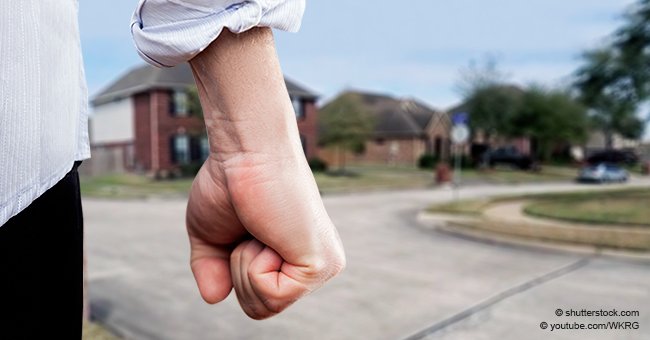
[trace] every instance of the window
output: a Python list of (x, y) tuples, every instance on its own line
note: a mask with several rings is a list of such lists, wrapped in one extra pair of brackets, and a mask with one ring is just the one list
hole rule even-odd
[(304, 118), (305, 115), (303, 102), (302, 102), (301, 98), (297, 97), (292, 97), (291, 99), (296, 118), (300, 119)]
[(181, 165), (185, 165), (190, 163), (190, 140), (188, 136), (184, 134), (173, 136), (171, 140), (171, 149), (172, 163)]
[(188, 116), (189, 112), (188, 103), (188, 96), (186, 92), (181, 90), (177, 90), (172, 93), (171, 108), (171, 112), (172, 116), (179, 117), (184, 117)]

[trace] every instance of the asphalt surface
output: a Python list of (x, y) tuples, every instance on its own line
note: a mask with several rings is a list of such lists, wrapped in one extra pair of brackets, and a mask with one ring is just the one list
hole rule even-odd
[[(226, 301), (214, 306), (206, 305), (199, 296), (189, 268), (189, 247), (184, 228), (185, 200), (110, 201), (89, 199), (84, 200), (90, 302), (93, 318), (126, 339), (403, 339), (407, 338), (446, 339), (650, 339), (650, 261), (605, 257), (483, 242), (442, 233), (421, 226), (416, 219), (417, 212), (432, 203), (453, 199), (449, 188), (327, 196), (324, 203), (340, 232), (347, 251), (348, 265), (347, 270), (320, 290), (298, 302), (283, 314), (262, 322), (248, 319), (241, 311), (233, 294)], [(460, 190), (460, 198), (490, 195), (585, 189), (572, 184), (510, 186), (473, 186)], [(619, 317), (555, 316), (557, 310), (638, 311), (639, 316)], [(553, 325), (598, 324), (617, 321), (630, 322), (626, 330), (551, 330)], [(550, 324), (546, 330), (540, 329), (542, 321)]]

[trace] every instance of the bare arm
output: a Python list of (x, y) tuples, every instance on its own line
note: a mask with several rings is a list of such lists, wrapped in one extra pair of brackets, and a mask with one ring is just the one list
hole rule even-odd
[(198, 87), (210, 140), (211, 155), (195, 179), (188, 204), (187, 225), (192, 245), (192, 268), (203, 298), (212, 304), (225, 298), (233, 285), (244, 311), (253, 318), (261, 319), (278, 313), (305, 294), (317, 288), (342, 270), (345, 265), (344, 253), (337, 232), (326, 212), (302, 150), (294, 114), (278, 60), (271, 30), (267, 28), (256, 28), (238, 35), (225, 31), (210, 47), (190, 61)]

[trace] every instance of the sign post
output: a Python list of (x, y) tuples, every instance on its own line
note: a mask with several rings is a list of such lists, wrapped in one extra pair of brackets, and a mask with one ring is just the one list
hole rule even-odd
[(462, 147), (467, 142), (470, 133), (467, 125), (468, 115), (465, 113), (459, 113), (454, 115), (452, 120), (454, 124), (451, 133), (451, 139), (454, 145), (455, 153), (455, 162), (453, 183), (452, 187), (454, 200), (458, 200), (458, 192), (461, 182), (461, 173)]

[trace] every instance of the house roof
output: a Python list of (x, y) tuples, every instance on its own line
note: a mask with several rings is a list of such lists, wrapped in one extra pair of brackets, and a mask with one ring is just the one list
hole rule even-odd
[(434, 110), (425, 104), (415, 99), (400, 99), (387, 95), (355, 91), (348, 91), (343, 93), (323, 107), (322, 111), (326, 111), (328, 106), (341, 97), (348, 96), (355, 98), (363, 107), (367, 112), (375, 118), (375, 129), (373, 135), (375, 138), (398, 137), (421, 137), (425, 135), (428, 127), (434, 118), (439, 118), (447, 113)]
[[(184, 63), (172, 68), (159, 68), (148, 65), (143, 65), (132, 69), (128, 71), (96, 95), (91, 101), (92, 105), (96, 106), (156, 88), (171, 89), (183, 88), (195, 85), (193, 75), (190, 67), (188, 63)], [(303, 98), (308, 98), (313, 99), (317, 98), (317, 94), (294, 82), (285, 77), (285, 82), (290, 95)]]

